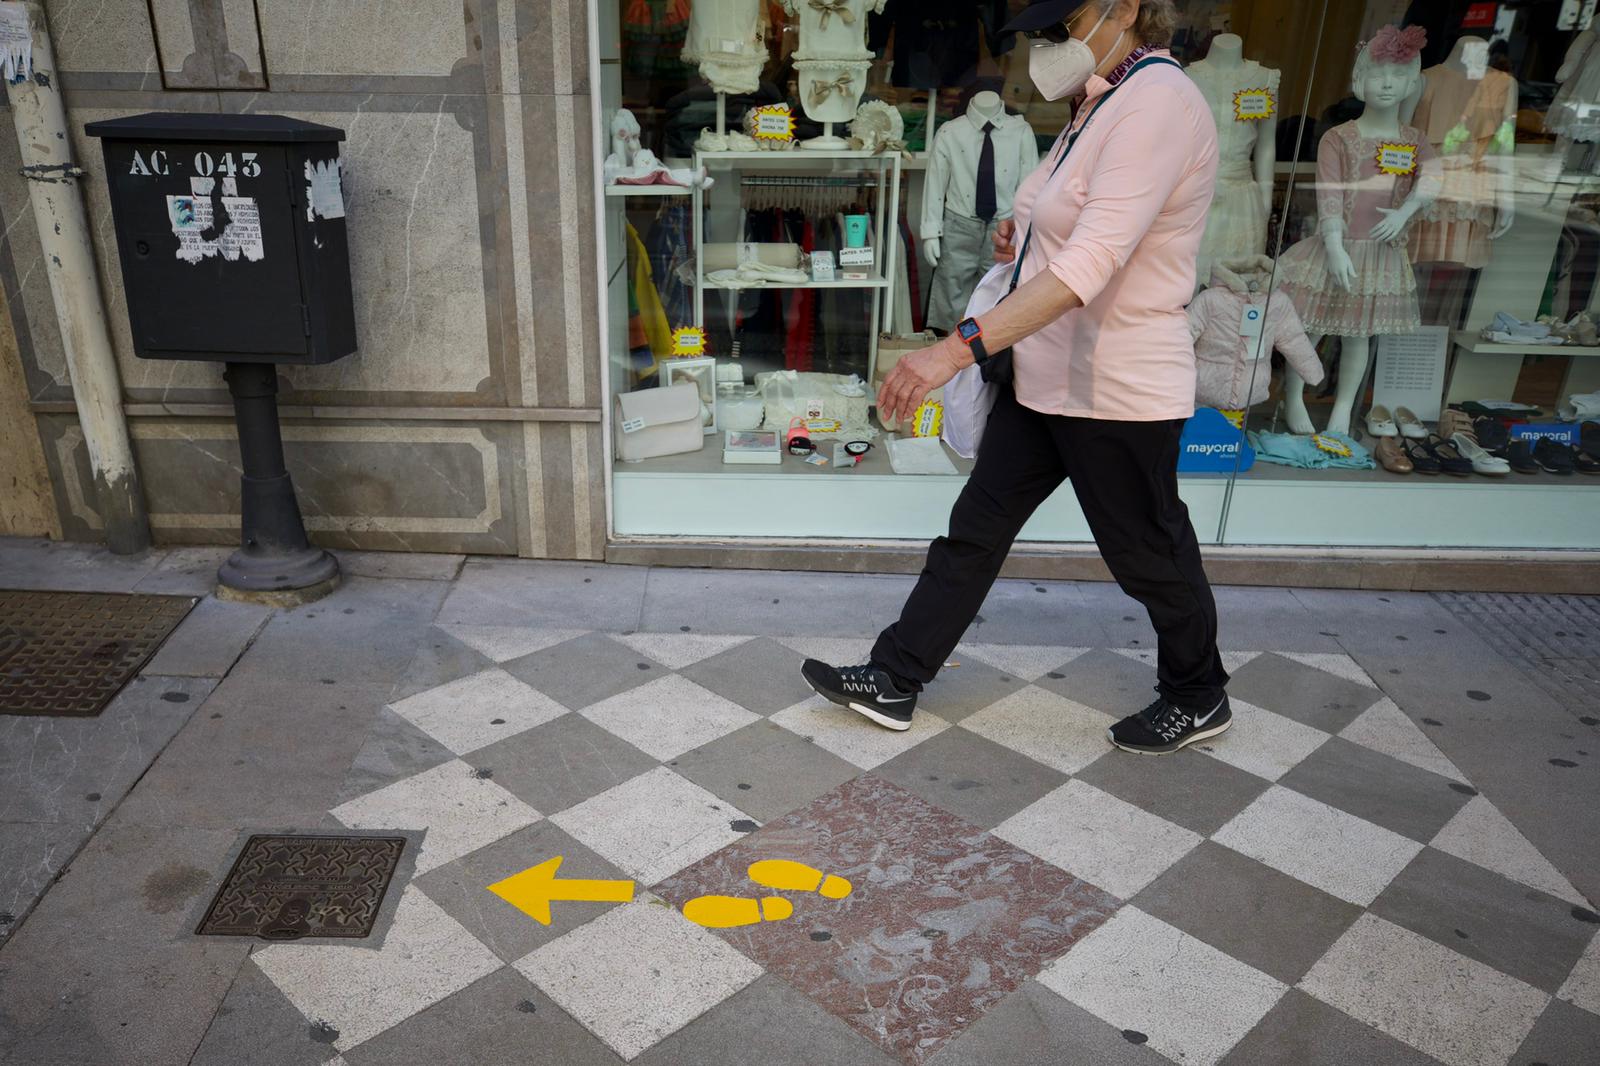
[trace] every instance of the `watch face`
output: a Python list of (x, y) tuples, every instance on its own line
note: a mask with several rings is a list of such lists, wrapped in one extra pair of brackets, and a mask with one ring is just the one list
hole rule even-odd
[(969, 343), (975, 338), (981, 335), (981, 329), (975, 320), (971, 319), (967, 319), (959, 324), (957, 328), (959, 334), (963, 340)]

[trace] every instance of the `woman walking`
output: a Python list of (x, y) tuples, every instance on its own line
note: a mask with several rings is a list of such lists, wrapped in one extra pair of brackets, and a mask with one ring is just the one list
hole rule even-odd
[(932, 542), (924, 570), (898, 621), (880, 635), (866, 665), (838, 668), (808, 659), (803, 676), (817, 692), (889, 729), (909, 729), (918, 694), (936, 675), (979, 610), (1022, 526), (1062, 482), (1069, 479), (1101, 553), (1121, 589), (1145, 606), (1159, 639), (1157, 700), (1109, 729), (1110, 742), (1131, 752), (1166, 753), (1223, 731), (1231, 724), (1213, 600), (1188, 512), (1179, 498), (1176, 470), (1180, 432), (1194, 408), (1196, 362), (1184, 310), (1195, 288), (1196, 262), (1217, 170), (1216, 130), (1207, 103), (1167, 50), (1176, 18), (1172, 0), (1035, 0), (1006, 28), (1028, 37), (1030, 75), (1044, 99), (1086, 94), (1073, 124), (1015, 195), (1014, 222), (1002, 224), (995, 241), (1000, 262), (1021, 258), (1017, 289), (991, 312), (962, 323), (950, 337), (900, 360), (878, 395), (879, 413), (886, 422), (910, 411), (962, 369), (1012, 347), (1015, 386), (1001, 386), (974, 471), (952, 511), (949, 534)]

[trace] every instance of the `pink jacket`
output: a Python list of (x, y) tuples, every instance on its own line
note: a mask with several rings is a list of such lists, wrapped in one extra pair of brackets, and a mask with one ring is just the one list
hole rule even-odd
[[(1265, 255), (1220, 260), (1214, 264), (1210, 285), (1189, 304), (1187, 312), (1198, 364), (1196, 404), (1224, 409), (1242, 409), (1268, 398), (1271, 375), (1270, 356), (1276, 348), (1310, 385), (1320, 384), (1325, 372), (1293, 303), (1282, 291), (1270, 292), (1275, 262)], [(1247, 305), (1262, 308), (1265, 313), (1260, 344), (1240, 333)]]

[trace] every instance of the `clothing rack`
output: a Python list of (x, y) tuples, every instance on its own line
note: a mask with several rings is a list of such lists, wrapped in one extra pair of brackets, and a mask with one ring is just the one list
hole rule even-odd
[(870, 205), (878, 191), (879, 179), (869, 175), (842, 176), (788, 175), (758, 175), (741, 175), (741, 206), (749, 210), (780, 209), (800, 210), (811, 216), (837, 214), (857, 205)]

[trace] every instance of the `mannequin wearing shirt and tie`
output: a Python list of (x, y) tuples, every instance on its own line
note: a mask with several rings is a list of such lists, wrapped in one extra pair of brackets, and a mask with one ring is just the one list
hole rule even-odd
[(975, 93), (965, 115), (940, 129), (935, 138), (926, 178), (920, 234), (928, 260), (935, 268), (927, 320), (930, 327), (947, 333), (966, 315), (966, 304), (981, 277), (993, 263), (992, 237), (999, 222), (1012, 217), (1012, 199), (1019, 184), (1038, 165), (1039, 155), (1034, 133), (1025, 119), (1007, 113), (997, 92)]

